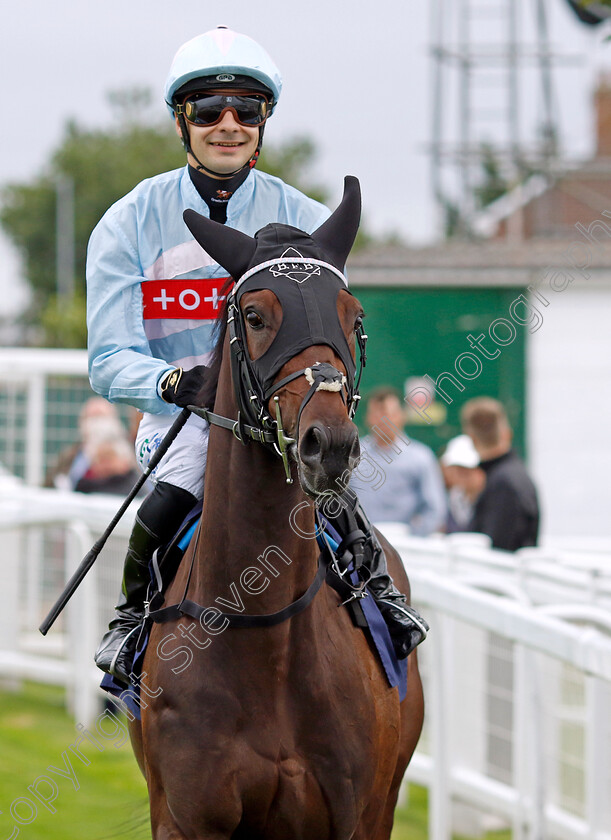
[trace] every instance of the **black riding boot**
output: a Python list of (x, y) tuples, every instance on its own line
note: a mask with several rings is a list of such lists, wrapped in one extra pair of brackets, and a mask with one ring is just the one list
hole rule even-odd
[(385, 554), (375, 534), (373, 527), (358, 500), (352, 491), (348, 491), (341, 497), (347, 508), (332, 523), (341, 529), (340, 533), (344, 539), (339, 550), (340, 554), (348, 548), (350, 555), (350, 559), (354, 557), (357, 567), (367, 570), (360, 576), (367, 581), (367, 586), (377, 605), (387, 625), (396, 655), (400, 659), (406, 658), (427, 636), (429, 625), (415, 609), (408, 604), (405, 595), (398, 590), (388, 572)]
[(144, 614), (144, 605), (150, 580), (149, 564), (155, 551), (171, 539), (193, 507), (196, 501), (195, 497), (188, 491), (160, 481), (142, 504), (136, 516), (125, 560), (121, 595), (116, 608), (116, 616), (110, 623), (108, 632), (104, 636), (95, 654), (95, 663), (102, 670), (128, 683)]

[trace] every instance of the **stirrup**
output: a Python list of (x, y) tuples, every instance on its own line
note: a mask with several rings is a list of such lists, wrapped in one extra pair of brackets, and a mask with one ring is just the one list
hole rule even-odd
[(419, 614), (414, 608), (407, 605), (394, 602), (386, 602), (392, 604), (392, 607), (401, 611), (410, 621), (414, 623), (421, 632), (423, 636), (422, 641), (426, 639), (430, 628), (427, 622)]

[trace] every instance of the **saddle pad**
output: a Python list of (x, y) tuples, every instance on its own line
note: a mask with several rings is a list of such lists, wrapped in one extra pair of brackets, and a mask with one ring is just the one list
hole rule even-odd
[[(369, 635), (386, 674), (390, 687), (398, 687), (400, 702), (405, 698), (407, 690), (407, 659), (399, 660), (396, 656), (388, 628), (372, 595), (358, 600), (368, 626)], [(335, 553), (341, 541), (341, 536), (325, 519), (325, 533)], [(352, 584), (358, 586), (360, 582), (356, 571), (351, 571), (350, 576)]]

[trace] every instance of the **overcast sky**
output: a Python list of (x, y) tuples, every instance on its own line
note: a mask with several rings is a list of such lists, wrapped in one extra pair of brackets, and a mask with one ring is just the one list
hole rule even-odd
[[(318, 0), (298, 3), (287, 0), (228, 0), (225, 4), (186, 0), (110, 0), (94, 4), (79, 0), (20, 0), (4, 4), (0, 34), (0, 93), (4, 103), (0, 153), (0, 183), (34, 179), (61, 138), (65, 121), (72, 116), (85, 125), (105, 125), (112, 119), (105, 97), (107, 91), (137, 84), (151, 87), (158, 100), (161, 115), (164, 78), (176, 49), (188, 39), (221, 23), (251, 36), (263, 44), (280, 68), (285, 82), (281, 102), (268, 127), (265, 139), (274, 142), (305, 132), (315, 139), (319, 154), (314, 176), (326, 185), (335, 202), (340, 198), (343, 174), (356, 174), (362, 181), (365, 217), (376, 231), (395, 229), (414, 243), (434, 237), (438, 220), (432, 199), (426, 146), (430, 136), (428, 0), (377, 0), (373, 2)], [(553, 42), (561, 49), (584, 55), (583, 65), (556, 73), (561, 134), (565, 149), (572, 156), (585, 156), (592, 145), (590, 95), (597, 68), (610, 60), (599, 32), (585, 28), (565, 9), (565, 0), (549, 0)], [(516, 0), (530, 17), (531, 0)], [(12, 271), (5, 261), (4, 279)]]

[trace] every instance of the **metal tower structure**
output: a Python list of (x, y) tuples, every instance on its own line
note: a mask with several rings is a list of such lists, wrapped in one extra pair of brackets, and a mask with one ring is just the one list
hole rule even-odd
[(432, 114), (432, 180), (435, 197), (445, 216), (447, 228), (460, 235), (468, 236), (472, 219), (478, 208), (477, 192), (481, 187), (488, 166), (488, 178), (496, 178), (500, 189), (520, 184), (532, 172), (549, 173), (559, 153), (558, 124), (553, 85), (553, 67), (556, 63), (574, 61), (574, 57), (560, 55), (550, 49), (547, 15), (547, 0), (431, 0)]

